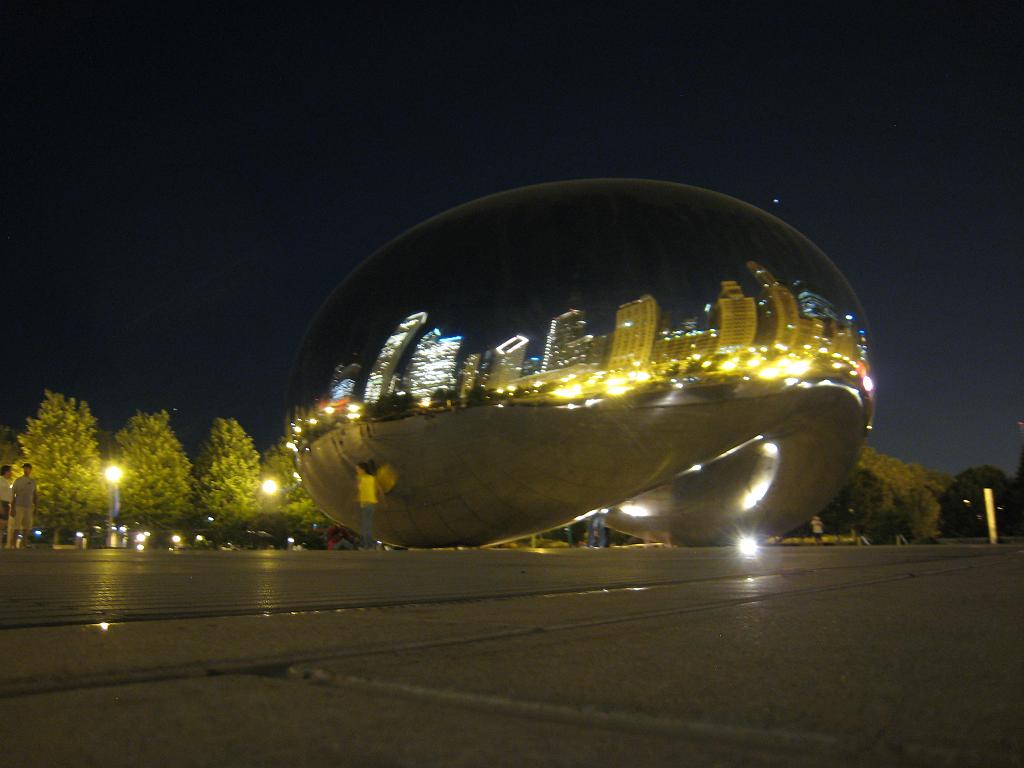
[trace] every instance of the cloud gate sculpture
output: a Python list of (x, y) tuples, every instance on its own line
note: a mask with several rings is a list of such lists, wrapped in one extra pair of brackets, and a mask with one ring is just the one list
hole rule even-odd
[(857, 299), (840, 272), (812, 243), (784, 222), (752, 206), (709, 190), (658, 181), (615, 179), (551, 183), (504, 192), (468, 203), (426, 221), (384, 246), (338, 287), (317, 314), (297, 356), (289, 390), (291, 443), (302, 479), (320, 508), (345, 526), (358, 527), (355, 468), (361, 461), (387, 468), (389, 492), (381, 496), (375, 524), (382, 541), (412, 547), (492, 544), (559, 526), (597, 509), (608, 510), (608, 525), (628, 533), (662, 536), (680, 544), (709, 544), (744, 535), (782, 534), (820, 510), (844, 482), (871, 422), (872, 394), (865, 321)]

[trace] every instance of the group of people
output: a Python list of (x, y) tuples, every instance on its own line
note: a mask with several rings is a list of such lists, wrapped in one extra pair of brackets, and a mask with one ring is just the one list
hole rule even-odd
[(28, 546), (29, 537), (34, 524), (34, 517), (37, 504), (37, 495), (36, 480), (32, 476), (32, 465), (26, 462), (22, 467), (23, 474), (15, 480), (13, 476), (13, 467), (9, 465), (0, 466), (0, 523), (0, 547), (17, 548)]

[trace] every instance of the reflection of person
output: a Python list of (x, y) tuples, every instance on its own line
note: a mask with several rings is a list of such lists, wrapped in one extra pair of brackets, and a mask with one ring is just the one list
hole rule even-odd
[(19, 546), (28, 541), (28, 535), (33, 525), (36, 506), (36, 480), (31, 477), (32, 465), (26, 462), (23, 466), (23, 475), (15, 480), (12, 487), (13, 501), (14, 523), (15, 546)]
[(337, 525), (331, 525), (326, 532), (326, 545), (328, 550), (351, 550), (356, 549), (357, 544), (355, 534), (351, 531), (343, 526)]
[(607, 546), (607, 533), (604, 519), (606, 512), (603, 510), (597, 510), (588, 520), (588, 536), (587, 541), (588, 547), (596, 548), (603, 548)]
[(816, 545), (822, 544), (822, 536), (824, 529), (823, 521), (817, 514), (810, 520), (812, 532)]
[(14, 521), (10, 520), (12, 509), (13, 493), (11, 488), (13, 481), (12, 477), (13, 473), (11, 465), (3, 465), (0, 469), (0, 547), (4, 546), (7, 538), (8, 529), (8, 525), (13, 526)]
[(373, 518), (375, 509), (378, 502), (376, 479), (370, 471), (369, 465), (365, 462), (361, 462), (356, 466), (357, 498), (361, 514), (361, 549), (377, 549), (377, 543), (373, 528)]

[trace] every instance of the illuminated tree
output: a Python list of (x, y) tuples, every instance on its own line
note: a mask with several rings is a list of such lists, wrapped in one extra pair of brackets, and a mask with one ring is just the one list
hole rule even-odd
[(931, 539), (938, 535), (940, 510), (939, 499), (951, 480), (943, 475), (880, 453), (869, 447), (864, 447), (850, 478), (833, 501), (821, 514), (828, 529), (844, 531), (854, 528), (878, 541), (889, 541), (898, 535), (919, 540)]
[(23, 459), (33, 465), (33, 476), (37, 479), (38, 509), (39, 523), (54, 527), (54, 541), (58, 541), (61, 528), (76, 529), (101, 520), (106, 511), (107, 495), (102, 476), (100, 457), (96, 437), (96, 421), (85, 401), (46, 391), (35, 418), (27, 418), (25, 432), (18, 436)]
[(122, 515), (133, 520), (140, 520), (153, 527), (170, 527), (183, 521), (192, 507), (191, 464), (171, 427), (169, 414), (164, 410), (153, 414), (136, 413), (115, 437), (120, 453), (119, 463), (124, 471), (121, 487)]
[(260, 479), (260, 460), (251, 438), (235, 419), (216, 418), (213, 423), (210, 434), (196, 461), (197, 493), (201, 513), (215, 518), (210, 528), (220, 532), (235, 531), (244, 528), (256, 513)]

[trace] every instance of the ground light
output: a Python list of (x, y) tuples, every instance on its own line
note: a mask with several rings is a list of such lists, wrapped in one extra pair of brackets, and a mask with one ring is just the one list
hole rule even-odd
[(756, 539), (749, 536), (743, 536), (738, 540), (737, 545), (740, 553), (745, 556), (754, 556), (758, 553), (759, 547)]

